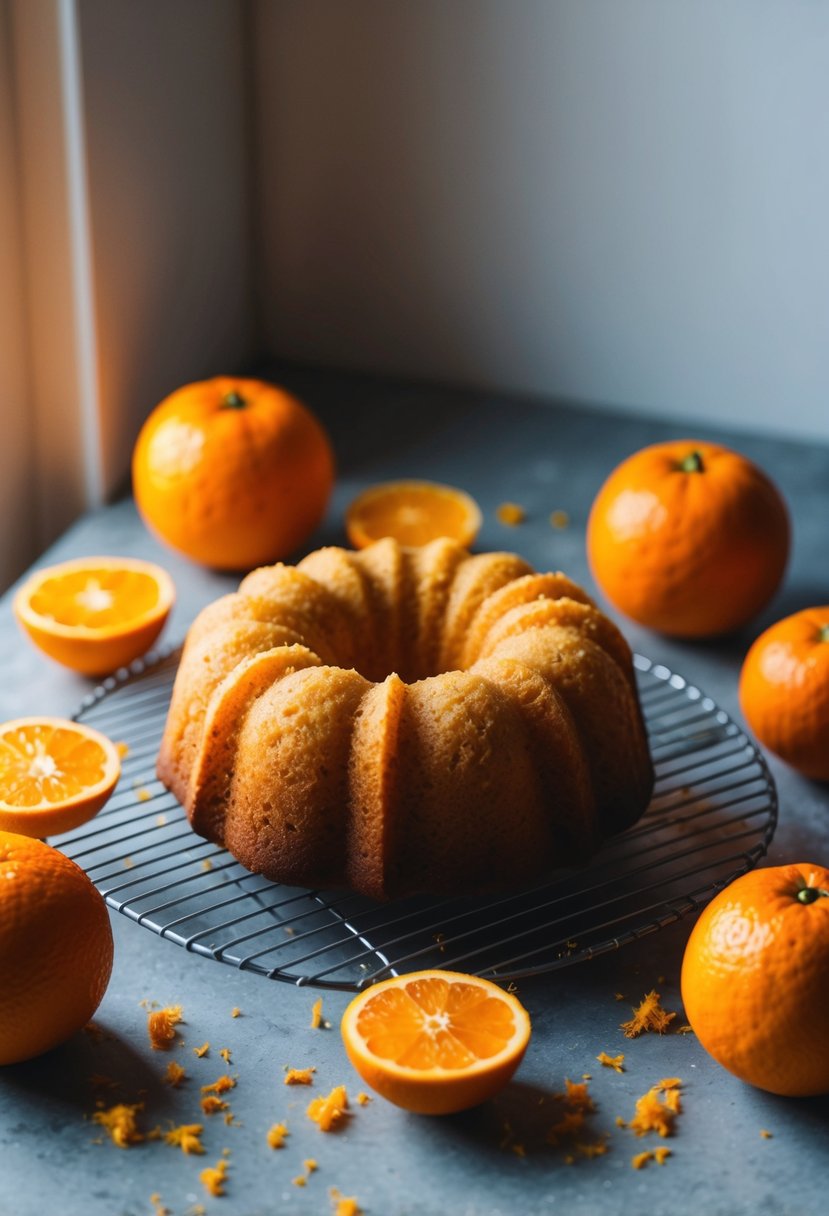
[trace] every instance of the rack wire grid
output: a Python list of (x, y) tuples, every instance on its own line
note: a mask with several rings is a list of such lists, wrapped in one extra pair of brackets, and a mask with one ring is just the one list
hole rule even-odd
[(774, 781), (761, 754), (746, 735), (712, 699), (682, 677), (638, 654), (634, 661), (656, 774), (655, 795), (645, 815), (627, 832), (609, 841), (584, 869), (557, 872), (531, 889), (482, 899), (408, 899), (382, 905), (352, 893), (288, 888), (248, 872), (226, 851), (194, 834), (179, 803), (155, 777), (155, 763), (180, 651), (149, 655), (108, 679), (86, 698), (74, 716), (126, 745), (121, 779), (114, 796), (93, 821), (53, 842), (85, 869), (112, 908), (187, 950), (274, 979), (322, 988), (357, 991), (380, 979), (428, 967), (462, 970), (502, 982), (543, 973), (610, 951), (660, 929), (703, 906), (720, 889), (756, 864), (768, 849), (778, 819)]

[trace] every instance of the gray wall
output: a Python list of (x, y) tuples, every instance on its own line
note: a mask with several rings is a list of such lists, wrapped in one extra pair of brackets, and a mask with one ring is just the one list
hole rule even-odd
[(690, 422), (718, 421), (829, 438), (829, 3), (811, 0), (351, 0), (255, 0), (261, 290), (268, 343), (278, 354), (636, 408)]

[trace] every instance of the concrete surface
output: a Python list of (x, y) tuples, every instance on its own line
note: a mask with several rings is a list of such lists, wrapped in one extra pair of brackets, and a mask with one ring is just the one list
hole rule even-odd
[[(115, 913), (116, 960), (112, 981), (96, 1019), (106, 1036), (99, 1041), (83, 1033), (44, 1058), (0, 1072), (0, 1216), (153, 1216), (152, 1193), (176, 1216), (204, 1207), (225, 1216), (331, 1213), (330, 1187), (357, 1198), (366, 1216), (490, 1216), (551, 1213), (745, 1216), (808, 1216), (823, 1209), (829, 1154), (829, 1099), (783, 1100), (750, 1088), (719, 1069), (691, 1035), (649, 1035), (627, 1043), (618, 1025), (649, 988), (659, 987), (665, 1007), (682, 1016), (678, 984), (682, 953), (691, 925), (688, 920), (601, 959), (521, 983), (519, 995), (533, 1018), (533, 1040), (515, 1080), (498, 1099), (466, 1114), (436, 1120), (410, 1115), (378, 1099), (354, 1110), (342, 1132), (323, 1136), (304, 1114), (309, 1098), (344, 1082), (353, 1098), (362, 1087), (345, 1058), (336, 1027), (349, 995), (325, 993), (322, 1009), (331, 1029), (309, 1027), (314, 994), (196, 957)], [(604, 477), (621, 458), (646, 443), (678, 433), (646, 419), (526, 404), (522, 401), (282, 367), (272, 373), (301, 392), (329, 423), (340, 462), (340, 477), (325, 523), (307, 545), (341, 542), (343, 509), (355, 492), (371, 482), (395, 476), (424, 476), (461, 485), (477, 497), (486, 517), (477, 548), (514, 548), (540, 568), (560, 568), (592, 588), (583, 553), (588, 505)], [(829, 449), (743, 436), (731, 441), (773, 475), (791, 505), (795, 545), (785, 585), (761, 618), (737, 637), (695, 645), (675, 643), (620, 621), (633, 647), (689, 677), (741, 722), (735, 686), (743, 653), (760, 628), (800, 606), (829, 601), (825, 543), (829, 510)], [(128, 499), (79, 521), (41, 561), (99, 552), (153, 557), (172, 571), (179, 599), (165, 637), (180, 637), (197, 610), (237, 581), (203, 571), (164, 549), (147, 534)], [(52, 664), (22, 640), (13, 622), (9, 594), (0, 603), (0, 714), (5, 718), (31, 713), (71, 714), (91, 685)], [(780, 823), (769, 861), (829, 860), (829, 792), (770, 760), (780, 793)], [(203, 1121), (206, 1155), (200, 1159), (155, 1141), (119, 1150), (89, 1122), (98, 1095), (107, 1102), (144, 1100), (143, 1127)], [(630, 1156), (657, 1142), (616, 1127), (615, 1117), (631, 1118), (636, 1098), (661, 1077), (683, 1078), (684, 1107), (666, 1164), (633, 1171)], [(588, 1119), (593, 1132), (610, 1134), (607, 1155), (566, 1165), (563, 1151), (544, 1145), (544, 1132), (560, 1115), (553, 1094), (588, 1072), (598, 1111)], [(149, 1049), (145, 1000), (183, 1004), (182, 1043), (166, 1055)], [(219, 1048), (232, 1050), (234, 1125), (200, 1116), (198, 1087), (227, 1070)], [(230, 1149), (226, 1197), (207, 1198), (197, 1176)], [(499, 525), (493, 511), (505, 499), (524, 504), (529, 518), (515, 530)], [(315, 1065), (314, 1090), (284, 1087), (283, 1067)], [(190, 1079), (176, 1092), (159, 1080), (169, 1057), (184, 1063)], [(285, 1149), (273, 1152), (264, 1141), (268, 1127), (279, 1120), (290, 1127)], [(599, 1051), (626, 1052), (624, 1074), (601, 1068), (594, 1058)], [(304, 1189), (292, 1184), (309, 1156), (319, 1163)], [(547, 520), (555, 508), (569, 512), (569, 527), (555, 532)], [(209, 1040), (210, 1056), (198, 1060), (190, 1049)], [(94, 1074), (111, 1077), (114, 1087), (95, 1087)], [(697, 437), (729, 437), (696, 428)]]

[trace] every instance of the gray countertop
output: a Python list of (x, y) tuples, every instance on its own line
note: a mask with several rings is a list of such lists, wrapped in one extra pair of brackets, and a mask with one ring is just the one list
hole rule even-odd
[[(198, 1205), (227, 1216), (330, 1213), (329, 1187), (356, 1197), (367, 1216), (526, 1213), (694, 1213), (810, 1216), (824, 1206), (829, 1154), (829, 1099), (785, 1100), (749, 1088), (718, 1067), (691, 1035), (648, 1035), (626, 1042), (618, 1025), (648, 989), (658, 986), (666, 1008), (680, 1012), (679, 969), (691, 923), (687, 919), (614, 953), (521, 983), (519, 993), (533, 1020), (533, 1039), (516, 1079), (499, 1098), (471, 1112), (437, 1120), (411, 1115), (378, 1099), (354, 1110), (344, 1130), (324, 1136), (304, 1115), (309, 1098), (343, 1082), (353, 1097), (362, 1086), (344, 1056), (337, 1027), (348, 993), (324, 993), (323, 1013), (331, 1029), (309, 1028), (314, 991), (274, 982), (189, 953), (115, 913), (116, 960), (111, 984), (97, 1015), (103, 1038), (82, 1034), (47, 1056), (0, 1073), (0, 1216), (26, 1216), (52, 1211), (67, 1216), (153, 1216), (152, 1193), (176, 1216)], [(477, 549), (513, 548), (540, 569), (560, 568), (592, 590), (584, 552), (585, 519), (593, 496), (610, 469), (628, 453), (680, 431), (639, 417), (283, 367), (272, 374), (304, 396), (329, 424), (341, 471), (325, 522), (306, 547), (344, 542), (341, 523), (346, 502), (367, 483), (400, 476), (425, 477), (461, 485), (477, 498), (486, 516)], [(677, 643), (619, 621), (633, 648), (687, 676), (740, 722), (736, 690), (742, 656), (759, 629), (796, 608), (829, 601), (826, 537), (829, 514), (829, 448), (687, 426), (694, 437), (723, 439), (754, 459), (774, 477), (792, 507), (795, 546), (785, 584), (761, 618), (739, 636), (713, 642)], [(164, 549), (147, 534), (129, 499), (83, 517), (42, 559), (42, 563), (98, 552), (149, 557), (167, 566), (179, 596), (165, 638), (179, 639), (197, 610), (238, 581), (207, 572)], [(92, 685), (52, 664), (20, 638), (7, 594), (0, 602), (1, 717), (72, 713)], [(780, 797), (780, 821), (768, 862), (829, 860), (829, 790), (805, 780), (770, 758)], [(107, 1102), (144, 1100), (143, 1126), (204, 1121), (206, 1157), (187, 1156), (157, 1141), (119, 1150), (90, 1121), (98, 1091), (89, 1079), (97, 1073), (118, 1083), (103, 1091)], [(615, 1126), (615, 1117), (631, 1118), (636, 1098), (665, 1075), (684, 1079), (684, 1106), (666, 1165), (632, 1170), (630, 1157), (652, 1143)], [(607, 1155), (567, 1165), (562, 1151), (543, 1144), (554, 1094), (586, 1072), (592, 1074), (592, 1133), (610, 1133)], [(145, 1001), (183, 1005), (182, 1046), (163, 1057), (148, 1046)], [(226, 1070), (220, 1047), (232, 1050), (234, 1125), (199, 1115), (198, 1088)], [(217, 1160), (230, 1149), (226, 1197), (208, 1198), (198, 1180), (199, 1170)], [(283, 1086), (284, 1065), (317, 1067), (314, 1090)], [(508, 499), (527, 509), (526, 523), (511, 529), (496, 522), (495, 507)], [(184, 1063), (191, 1078), (175, 1092), (160, 1082), (168, 1057)], [(281, 1120), (290, 1128), (285, 1148), (274, 1152), (264, 1142), (268, 1127)], [(600, 1067), (594, 1057), (600, 1051), (626, 1054), (624, 1074)], [(319, 1163), (304, 1189), (292, 1184), (309, 1156)], [(569, 513), (569, 526), (554, 531), (548, 517), (557, 508)], [(190, 1050), (208, 1040), (210, 1057), (198, 1060)]]

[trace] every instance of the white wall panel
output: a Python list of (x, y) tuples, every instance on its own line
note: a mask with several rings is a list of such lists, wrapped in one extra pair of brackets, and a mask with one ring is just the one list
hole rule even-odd
[(161, 397), (186, 381), (236, 368), (252, 349), (248, 109), (244, 4), (225, 0), (78, 0), (99, 371), (102, 458), (106, 488), (110, 491), (123, 476), (140, 423)]
[(635, 408), (687, 421), (728, 423), (829, 437), (829, 6), (810, 0), (454, 0), (348, 0), (256, 0), (259, 219), (264, 317), (270, 345), (277, 354)]
[(33, 425), (28, 400), (24, 282), (21, 257), (22, 231), (12, 72), (13, 63), (8, 4), (0, 0), (0, 427), (3, 431), (0, 446), (0, 590), (22, 571), (34, 555), (36, 542), (36, 481)]

